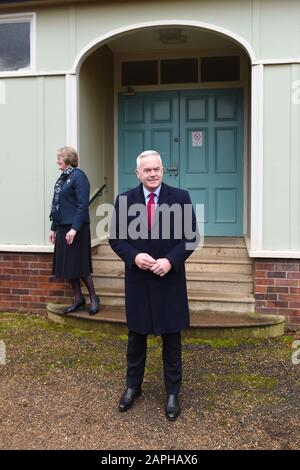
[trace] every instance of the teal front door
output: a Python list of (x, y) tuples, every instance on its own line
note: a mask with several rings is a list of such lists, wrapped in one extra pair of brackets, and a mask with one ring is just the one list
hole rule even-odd
[(135, 175), (136, 156), (144, 150), (155, 149), (161, 154), (164, 168), (164, 180), (167, 184), (189, 190), (193, 204), (204, 204), (204, 236), (243, 236), (243, 96), (241, 89), (219, 89), (217, 90), (184, 90), (178, 91), (137, 93), (133, 96), (119, 95), (119, 191), (123, 192), (137, 185), (138, 181)]

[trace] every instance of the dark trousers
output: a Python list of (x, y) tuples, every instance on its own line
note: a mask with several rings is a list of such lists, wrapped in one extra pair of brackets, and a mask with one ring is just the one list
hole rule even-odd
[[(175, 333), (163, 334), (162, 337), (163, 347), (162, 352), (164, 372), (164, 381), (167, 394), (178, 394), (180, 389), (182, 374), (181, 345), (181, 335), (180, 331)], [(139, 334), (129, 330), (128, 337), (127, 362), (127, 387), (133, 388), (137, 389), (141, 387), (144, 375), (147, 349), (147, 335)]]

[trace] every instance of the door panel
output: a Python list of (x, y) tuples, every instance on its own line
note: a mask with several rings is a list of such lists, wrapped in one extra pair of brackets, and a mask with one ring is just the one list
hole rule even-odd
[(138, 180), (135, 174), (136, 164), (136, 157), (144, 150), (154, 149), (160, 153), (165, 170), (164, 181), (173, 186), (178, 186), (179, 182), (179, 178), (173, 176), (172, 171), (168, 172), (167, 169), (179, 164), (179, 143), (175, 141), (179, 135), (179, 105), (177, 92), (168, 92), (146, 93), (148, 92), (132, 96), (119, 95), (119, 191), (122, 192), (134, 187), (138, 184)]
[[(164, 167), (164, 181), (172, 186), (188, 189), (194, 204), (204, 204), (205, 235), (224, 236), (241, 236), (243, 232), (243, 131), (242, 89), (227, 89), (225, 90), (188, 90), (164, 92), (147, 92), (129, 96), (120, 95), (119, 100), (119, 191), (124, 191), (137, 185), (138, 181), (135, 176), (136, 158), (138, 154), (147, 149), (157, 150), (161, 155)], [(177, 166), (179, 170), (176, 177), (172, 168)]]
[(180, 92), (180, 133), (181, 137), (180, 156), (180, 187), (188, 189), (194, 204), (199, 203), (204, 205), (205, 235), (213, 236), (241, 236), (243, 232), (242, 216), (243, 202), (243, 141), (242, 108), (242, 92), (238, 88), (228, 90), (189, 90)]

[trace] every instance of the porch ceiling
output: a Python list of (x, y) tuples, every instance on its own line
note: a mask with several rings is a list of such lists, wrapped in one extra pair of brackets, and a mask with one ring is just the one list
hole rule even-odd
[(161, 27), (146, 28), (137, 32), (136, 31), (128, 33), (111, 41), (107, 44), (113, 53), (124, 53), (141, 51), (168, 50), (170, 51), (175, 50), (184, 50), (188, 49), (195, 50), (226, 50), (231, 49), (240, 50), (232, 41), (215, 32), (204, 31), (199, 29), (186, 27), (174, 26), (174, 29), (180, 29), (181, 35), (186, 36), (187, 39), (185, 44), (163, 44), (160, 40), (160, 30), (173, 29), (172, 27)]

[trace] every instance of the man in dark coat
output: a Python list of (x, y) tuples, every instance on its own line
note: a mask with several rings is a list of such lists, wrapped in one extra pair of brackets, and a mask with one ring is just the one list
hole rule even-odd
[(125, 262), (125, 298), (127, 323), (129, 330), (127, 356), (127, 387), (119, 402), (119, 411), (126, 411), (131, 407), (135, 399), (140, 395), (145, 366), (148, 334), (161, 335), (163, 344), (164, 379), (167, 394), (166, 415), (169, 420), (175, 420), (181, 411), (178, 398), (182, 377), (181, 354), (181, 331), (189, 326), (189, 314), (184, 263), (196, 247), (198, 239), (195, 216), (189, 195), (187, 191), (168, 186), (162, 182), (163, 169), (160, 155), (154, 151), (146, 151), (138, 156), (136, 173), (141, 182), (139, 186), (118, 196), (116, 201), (109, 242), (112, 248)]

